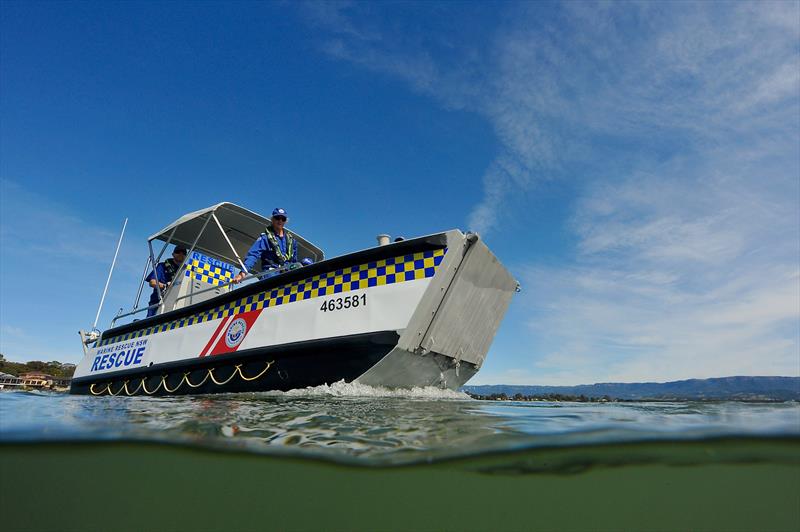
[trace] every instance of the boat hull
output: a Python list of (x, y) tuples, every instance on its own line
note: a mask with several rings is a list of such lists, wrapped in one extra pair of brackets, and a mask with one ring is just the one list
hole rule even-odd
[(318, 263), (246, 286), (213, 299), (104, 332), (77, 367), (70, 393), (101, 395), (158, 395), (294, 389), (346, 380), (387, 387), (436, 386), (457, 389), (479, 370), (517, 283), (477, 237), (453, 231), (370, 249)]
[(396, 344), (399, 337), (395, 330), (252, 349), (213, 357), (198, 358), (192, 361), (181, 361), (144, 369), (137, 372), (125, 371), (106, 374), (102, 378), (88, 377), (73, 380), (71, 393), (97, 395), (150, 395), (154, 396), (245, 392), (275, 390), (284, 391), (340, 381), (353, 381), (386, 356)]

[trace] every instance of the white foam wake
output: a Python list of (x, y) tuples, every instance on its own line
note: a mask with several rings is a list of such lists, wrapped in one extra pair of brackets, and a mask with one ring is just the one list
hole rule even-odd
[(262, 392), (266, 394), (293, 397), (390, 397), (424, 399), (435, 399), (466, 400), (470, 398), (466, 393), (433, 387), (416, 387), (409, 389), (394, 389), (372, 386), (353, 382), (347, 383), (342, 380), (329, 385), (325, 384), (318, 386), (292, 390), (284, 392)]

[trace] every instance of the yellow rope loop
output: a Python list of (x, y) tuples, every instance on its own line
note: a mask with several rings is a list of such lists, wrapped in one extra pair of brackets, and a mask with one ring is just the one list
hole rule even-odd
[(213, 368), (209, 368), (208, 373), (214, 383), (221, 386), (226, 384), (232, 380), (237, 373), (237, 369), (238, 369), (240, 365), (237, 365), (235, 369), (232, 372), (229, 378), (223, 382), (221, 382), (217, 381), (213, 373)]
[(124, 386), (120, 387), (120, 388), (115, 394), (112, 390), (112, 386), (113, 382), (110, 382), (107, 389), (110, 395), (113, 396), (119, 395), (123, 390)]
[(238, 371), (241, 378), (246, 381), (252, 381), (257, 379), (264, 375), (270, 368), (274, 361), (274, 360), (267, 363), (265, 368), (257, 375), (249, 378), (244, 375), (241, 369), (241, 365), (237, 365), (236, 368)]
[(110, 382), (105, 389), (99, 392), (96, 392), (94, 388), (97, 383), (92, 383), (90, 386), (90, 391), (92, 394), (97, 396), (102, 395), (107, 391), (110, 393)]
[(146, 386), (146, 381), (147, 377), (142, 377), (141, 383), (142, 385), (143, 390), (149, 395), (151, 395), (155, 393), (160, 387), (163, 382), (163, 378), (159, 383), (153, 391), (148, 390)]
[(185, 376), (181, 378), (177, 386), (173, 389), (169, 389), (167, 385), (166, 378), (167, 380), (168, 375), (163, 375), (162, 378), (162, 383), (164, 390), (168, 392), (169, 393), (173, 393), (179, 389), (183, 383), (183, 379)]
[(112, 396), (120, 395), (123, 391), (129, 396), (133, 396), (143, 389), (146, 394), (151, 395), (155, 393), (163, 386), (164, 390), (169, 393), (173, 393), (180, 389), (184, 382), (192, 388), (197, 388), (203, 385), (210, 377), (214, 383), (220, 386), (227, 384), (238, 374), (241, 379), (248, 382), (256, 380), (262, 377), (271, 367), (274, 363), (274, 359), (266, 363), (265, 368), (255, 376), (247, 377), (242, 370), (242, 364), (236, 365), (228, 378), (223, 381), (218, 381), (214, 374), (214, 368), (209, 368), (203, 379), (197, 384), (192, 383), (189, 377), (191, 372), (184, 373), (176, 387), (172, 389), (169, 388), (167, 382), (168, 375), (162, 375), (160, 381), (154, 390), (148, 390), (146, 383), (147, 377), (142, 377), (137, 388), (133, 392), (128, 389), (129, 380), (125, 380), (119, 390), (114, 394), (112, 387), (113, 382), (109, 382), (103, 390), (96, 391), (95, 387), (97, 383), (90, 384), (90, 390), (91, 394), (97, 396), (107, 393)]
[(197, 388), (203, 385), (208, 379), (209, 378), (209, 374), (207, 373), (200, 383), (195, 385), (196, 384), (191, 383), (190, 379), (189, 378), (190, 372), (184, 374), (184, 379), (189, 386), (193, 388)]
[(126, 380), (123, 387), (125, 391), (125, 393), (129, 396), (135, 395), (140, 390), (142, 386), (142, 382), (139, 383), (139, 387), (138, 387), (132, 392), (129, 391), (128, 386), (129, 381), (127, 380)]

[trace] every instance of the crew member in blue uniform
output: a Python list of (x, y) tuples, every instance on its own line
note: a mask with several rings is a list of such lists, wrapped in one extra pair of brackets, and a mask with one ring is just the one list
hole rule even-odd
[[(297, 242), (292, 233), (284, 228), (287, 221), (287, 212), (282, 208), (275, 208), (272, 213), (271, 226), (267, 227), (251, 247), (244, 260), (244, 264), (248, 271), (252, 270), (260, 259), (262, 272), (284, 268), (291, 269), (302, 266), (297, 257)], [(231, 282), (238, 283), (246, 276), (246, 272), (240, 272)]]
[(182, 246), (176, 246), (173, 252), (172, 257), (158, 264), (155, 269), (155, 272), (151, 272), (147, 277), (146, 280), (153, 289), (149, 302), (147, 317), (155, 315), (157, 311), (157, 307), (152, 306), (158, 304), (160, 300), (158, 292), (160, 289), (163, 292), (172, 281), (175, 275), (180, 268), (187, 256), (187, 249)]

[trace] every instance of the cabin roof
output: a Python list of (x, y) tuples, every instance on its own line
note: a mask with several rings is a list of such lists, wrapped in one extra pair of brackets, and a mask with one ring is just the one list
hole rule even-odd
[[(236, 255), (243, 260), (255, 240), (271, 223), (270, 219), (230, 202), (222, 202), (210, 207), (186, 214), (148, 238), (149, 242), (156, 240), (183, 246), (190, 250), (196, 238), (195, 250), (210, 256), (238, 266), (239, 261)], [(298, 259), (309, 257), (318, 262), (324, 258), (324, 251), (298, 234), (293, 229), (288, 228), (296, 238), (298, 245)], [(260, 269), (260, 263), (255, 267)], [(230, 241), (230, 246), (225, 237)], [(219, 226), (214, 219), (218, 220)], [(225, 235), (220, 230), (220, 226)]]

